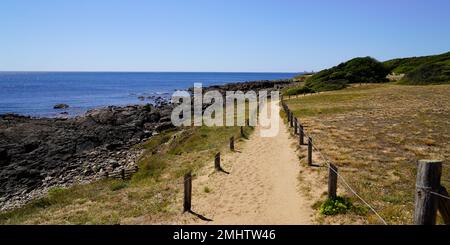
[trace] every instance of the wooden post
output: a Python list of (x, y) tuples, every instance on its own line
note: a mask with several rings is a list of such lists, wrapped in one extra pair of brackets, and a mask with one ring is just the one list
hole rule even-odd
[(337, 195), (337, 180), (338, 174), (337, 176), (338, 169), (335, 165), (331, 164), (330, 164), (329, 168), (328, 187), (328, 198), (333, 200), (336, 199)]
[(191, 171), (184, 176), (184, 199), (183, 212), (191, 211), (191, 207), (192, 189), (192, 176)]
[(436, 217), (438, 206), (438, 197), (429, 192), (439, 192), (440, 186), (440, 181), (442, 170), (442, 161), (434, 160), (420, 160), (417, 165), (416, 189), (415, 200), (414, 223), (417, 225), (435, 225), (436, 221)]
[(230, 139), (230, 150), (233, 151), (235, 150), (234, 143), (234, 137), (233, 135)]
[(290, 115), (291, 118), (290, 123), (290, 127), (293, 127), (294, 125), (294, 115), (292, 111)]
[(286, 109), (287, 120), (289, 124), (290, 121), (290, 113), (289, 109)]
[[(443, 198), (439, 198), (438, 203), (438, 209), (446, 225), (450, 225), (450, 200)], [(439, 194), (440, 194), (444, 196), (449, 197), (449, 195), (445, 187), (441, 186), (440, 189)]]
[(249, 121), (249, 119), (246, 119), (246, 125), (247, 127), (250, 126)]
[(312, 148), (313, 150), (312, 143), (312, 138), (310, 137), (308, 137), (308, 159), (307, 157), (308, 165), (311, 166), (312, 166)]
[(121, 170), (121, 176), (122, 180), (125, 180), (125, 170), (123, 167)]
[(298, 134), (297, 133), (298, 127), (298, 122), (297, 118), (294, 118), (294, 135)]
[(240, 130), (241, 137), (245, 137), (243, 125), (242, 127), (241, 125)]
[(299, 124), (299, 142), (300, 146), (303, 145), (304, 145), (304, 129), (303, 125)]
[(220, 152), (216, 154), (215, 159), (215, 163), (214, 167), (215, 165), (215, 170), (220, 171), (221, 169), (220, 163), (221, 159), (220, 156)]

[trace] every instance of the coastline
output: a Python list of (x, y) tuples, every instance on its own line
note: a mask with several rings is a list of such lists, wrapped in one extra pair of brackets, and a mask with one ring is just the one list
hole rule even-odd
[[(39, 197), (43, 197), (50, 189), (90, 183), (105, 178), (105, 173), (111, 173), (124, 170), (128, 171), (137, 168), (137, 161), (141, 156), (142, 152), (133, 148), (166, 130), (174, 128), (170, 120), (170, 114), (173, 106), (165, 101), (154, 105), (147, 105), (111, 106), (89, 110), (85, 114), (74, 117), (60, 118), (53, 118), (22, 116), (14, 114), (0, 115), (0, 149), (0, 176), (2, 180), (0, 184), (0, 212), (20, 207)], [(291, 84), (291, 80), (279, 80), (271, 81), (267, 80), (217, 85), (204, 88), (204, 91), (215, 89), (223, 93), (227, 91), (270, 90)]]

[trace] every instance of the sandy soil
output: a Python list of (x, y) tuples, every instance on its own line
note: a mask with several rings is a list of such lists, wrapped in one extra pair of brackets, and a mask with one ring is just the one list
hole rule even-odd
[[(279, 120), (280, 128), (279, 133), (274, 137), (265, 138), (260, 136), (261, 126), (257, 126), (248, 140), (237, 145), (236, 152), (223, 153), (222, 160), (222, 166), (229, 174), (222, 172), (214, 172), (212, 168), (208, 170), (209, 174), (199, 176), (194, 180), (193, 211), (200, 215), (202, 219), (190, 214), (186, 214), (184, 223), (197, 224), (311, 224), (313, 212), (310, 201), (299, 190), (299, 181), (298, 177), (300, 170), (299, 162), (295, 145), (295, 139), (291, 137), (282, 119)], [(205, 187), (212, 191), (205, 193)], [(278, 102), (274, 103), (278, 109)]]

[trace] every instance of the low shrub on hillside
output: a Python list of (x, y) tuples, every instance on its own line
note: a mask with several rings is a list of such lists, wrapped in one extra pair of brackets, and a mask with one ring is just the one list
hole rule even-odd
[(450, 83), (450, 65), (432, 63), (428, 63), (420, 66), (405, 75), (405, 77), (399, 82), (402, 84), (423, 85), (428, 84), (437, 84)]
[(386, 76), (389, 74), (389, 70), (381, 63), (370, 57), (366, 57), (362, 58), (356, 58), (329, 69), (324, 70), (312, 76), (306, 80), (306, 86), (318, 92), (320, 91), (335, 90), (345, 88), (347, 84), (354, 83), (378, 83), (387, 82)]
[(289, 88), (285, 93), (285, 95), (293, 95), (302, 94), (312, 93), (316, 92), (312, 89), (308, 87), (304, 86), (299, 86), (301, 87), (297, 87)]

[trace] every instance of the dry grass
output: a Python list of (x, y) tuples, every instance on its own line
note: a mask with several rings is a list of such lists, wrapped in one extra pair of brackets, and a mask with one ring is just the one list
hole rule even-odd
[[(450, 85), (424, 86), (401, 86), (389, 84), (382, 85), (366, 85), (354, 87), (339, 91), (325, 93), (288, 100), (288, 105), (304, 126), (306, 131), (313, 136), (315, 143), (329, 159), (338, 166), (340, 172), (363, 198), (373, 205), (389, 224), (412, 224), (415, 176), (415, 163), (420, 159), (445, 159), (442, 180), (443, 185), (449, 190), (450, 170)], [(350, 214), (333, 217), (318, 217), (317, 222), (322, 223), (381, 223), (372, 212), (366, 214)], [(306, 171), (315, 172), (320, 178), (307, 181), (303, 185), (326, 185), (327, 169), (315, 168)], [(352, 196), (341, 184), (338, 191), (345, 195)], [(304, 162), (306, 148), (301, 148), (300, 160)], [(314, 157), (315, 162), (324, 163), (317, 153)], [(317, 201), (324, 200), (324, 195), (316, 196)], [(353, 198), (357, 205), (363, 205)]]
[[(0, 224), (105, 224), (164, 223), (177, 223), (176, 218), (181, 212), (181, 203), (178, 199), (182, 190), (182, 178), (187, 171), (193, 171), (194, 177), (196, 172), (213, 159), (214, 154), (220, 151), (226, 151), (229, 138), (233, 135), (238, 139), (237, 144), (239, 144), (240, 127), (197, 127), (195, 128), (186, 128), (181, 131), (168, 131), (153, 138), (140, 146), (145, 152), (139, 162), (140, 170), (131, 180), (124, 181), (120, 180), (104, 180), (85, 185), (76, 186), (69, 189), (56, 189), (50, 192), (47, 197), (35, 201), (21, 208), (8, 212), (0, 213)], [(253, 128), (245, 127), (245, 133), (250, 134)]]

